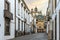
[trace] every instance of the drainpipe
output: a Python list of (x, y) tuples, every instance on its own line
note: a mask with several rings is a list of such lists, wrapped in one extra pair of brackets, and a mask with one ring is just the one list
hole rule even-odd
[(15, 16), (15, 38), (16, 36), (16, 0), (15, 1), (15, 12), (14, 10)]
[[(52, 15), (53, 13), (53, 0), (52, 1)], [(53, 40), (53, 26), (52, 29), (52, 34), (51, 37), (52, 35), (52, 40)], [(53, 25), (53, 24), (52, 23), (52, 25)]]

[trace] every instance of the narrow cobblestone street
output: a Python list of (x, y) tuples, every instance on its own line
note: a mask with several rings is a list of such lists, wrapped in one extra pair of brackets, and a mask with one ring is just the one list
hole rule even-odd
[(12, 39), (9, 40), (48, 40), (48, 38), (46, 34), (47, 33), (39, 33), (35, 34), (27, 35), (19, 37)]

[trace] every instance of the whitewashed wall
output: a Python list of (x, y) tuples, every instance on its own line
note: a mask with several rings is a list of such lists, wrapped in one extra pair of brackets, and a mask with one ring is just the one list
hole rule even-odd
[(4, 0), (0, 0), (0, 25), (1, 23), (0, 30), (0, 40), (4, 40)]
[[(56, 7), (56, 10), (54, 10), (54, 14), (52, 15), (52, 19), (54, 21), (56, 16), (57, 17), (57, 30), (56, 31), (57, 31), (57, 39), (56, 40), (59, 40), (59, 26), (60, 25), (59, 22), (60, 20), (59, 20), (60, 1), (59, 0), (57, 0), (57, 7)], [(54, 34), (56, 34), (54, 33)], [(58, 1), (59, 1), (59, 2)], [(55, 35), (54, 36), (55, 36)]]
[(59, 40), (59, 24), (60, 26), (59, 21), (60, 21), (59, 18), (60, 18), (59, 15), (60, 5), (60, 1), (59, 4), (58, 4), (56, 9), (57, 17), (57, 40)]
[[(24, 6), (26, 5), (23, 2), (22, 0), (20, 1), (20, 3), (18, 4), (18, 1), (16, 1), (16, 30), (18, 30), (18, 18), (20, 18), (20, 31), (24, 31), (24, 18), (26, 18), (27, 22), (26, 26), (25, 27), (27, 28), (28, 31), (30, 29), (30, 26), (28, 26), (30, 24), (30, 15), (28, 14), (29, 11), (28, 10), (27, 7), (24, 12)], [(23, 30), (22, 30), (21, 24), (22, 25), (21, 22), (23, 21)], [(21, 3), (23, 3), (23, 7), (21, 7)], [(20, 14), (20, 16), (17, 15)], [(27, 13), (26, 10), (27, 10)], [(25, 16), (25, 17), (24, 17)]]

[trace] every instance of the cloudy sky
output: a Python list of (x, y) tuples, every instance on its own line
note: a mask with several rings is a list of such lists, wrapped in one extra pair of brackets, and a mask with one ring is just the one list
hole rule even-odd
[(26, 3), (29, 9), (31, 9), (37, 7), (39, 11), (41, 10), (43, 15), (46, 15), (46, 11), (48, 4), (48, 0), (25, 0)]

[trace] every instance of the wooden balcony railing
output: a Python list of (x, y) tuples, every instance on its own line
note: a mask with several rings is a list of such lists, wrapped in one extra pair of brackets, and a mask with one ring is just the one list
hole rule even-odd
[(10, 11), (6, 10), (4, 10), (4, 17), (7, 17), (11, 20), (13, 20), (13, 15)]

